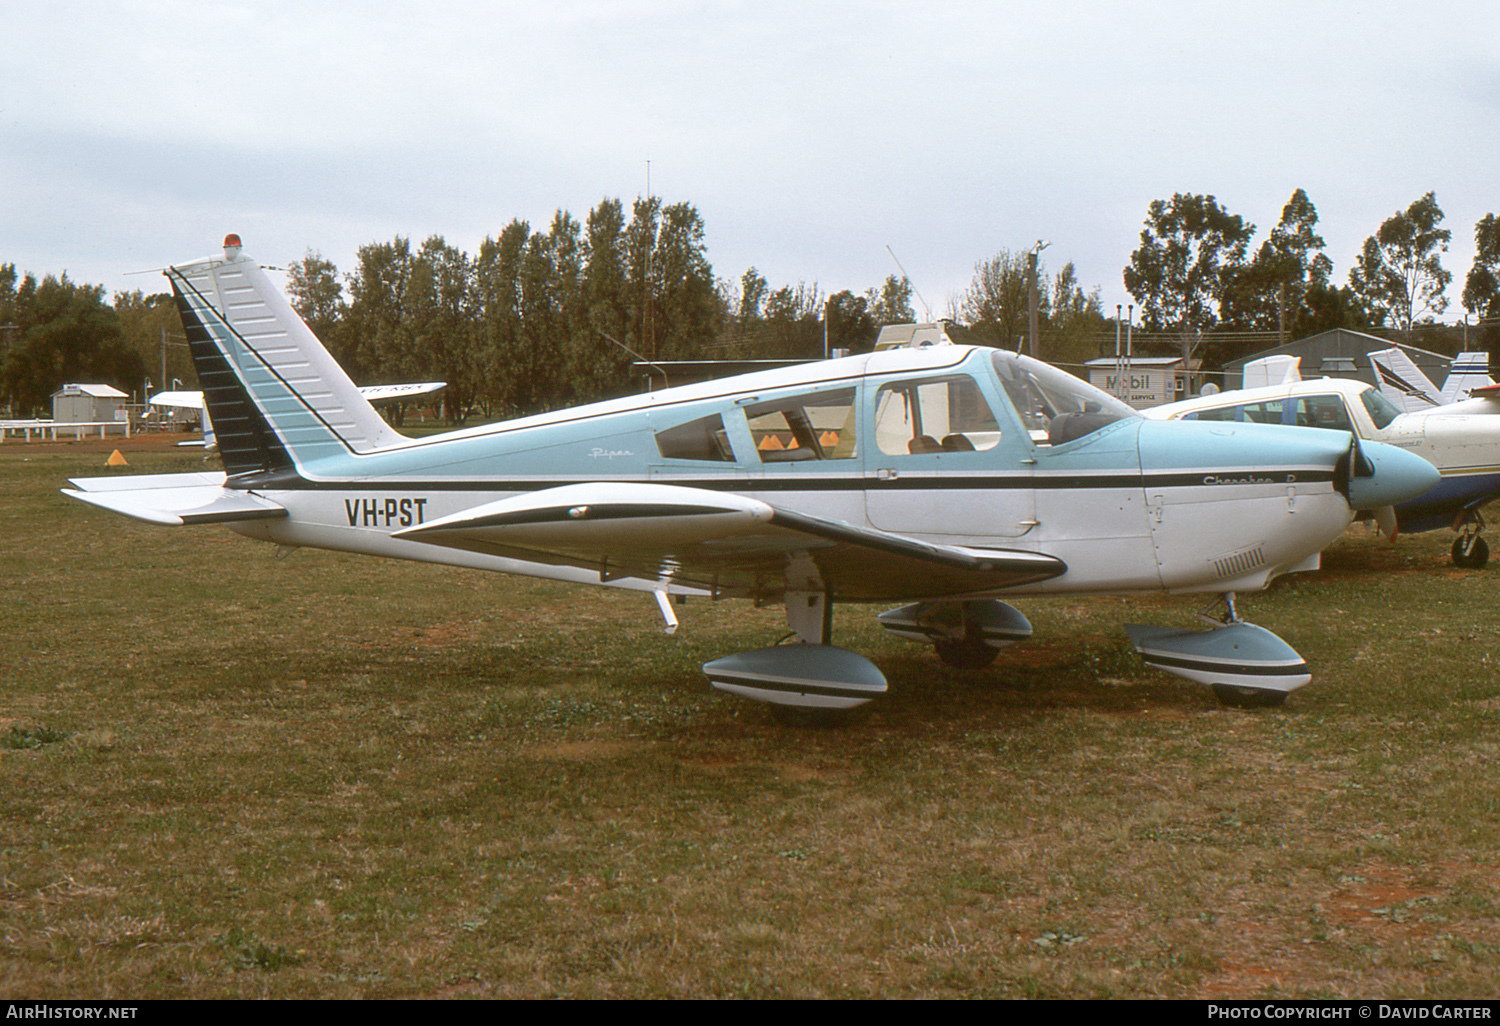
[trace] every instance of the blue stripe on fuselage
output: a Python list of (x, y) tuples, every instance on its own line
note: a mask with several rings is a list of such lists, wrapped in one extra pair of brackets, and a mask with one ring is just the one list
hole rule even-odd
[(1395, 507), (1400, 532), (1417, 533), (1451, 526), (1465, 509), (1482, 504), (1500, 495), (1500, 474), (1475, 474), (1471, 475), (1445, 476), (1436, 487), (1416, 498)]

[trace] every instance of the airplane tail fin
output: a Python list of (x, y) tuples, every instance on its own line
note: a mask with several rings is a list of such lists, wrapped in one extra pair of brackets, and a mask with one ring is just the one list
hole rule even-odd
[(1443, 405), (1470, 398), (1475, 389), (1495, 385), (1489, 374), (1489, 354), (1485, 351), (1460, 353), (1453, 361), (1439, 397)]
[(378, 414), (256, 262), (241, 253), (239, 236), (226, 236), (223, 255), (167, 269), (225, 468), (229, 476), (287, 471), (321, 458), (372, 451), (404, 440)]
[(1438, 390), (1426, 376), (1399, 347), (1373, 352), (1367, 354), (1376, 375), (1380, 391), (1404, 412), (1417, 412), (1441, 405)]
[(1300, 373), (1300, 356), (1280, 355), (1249, 362), (1243, 367), (1243, 383), (1241, 387), (1246, 389), (1299, 382), (1301, 378)]

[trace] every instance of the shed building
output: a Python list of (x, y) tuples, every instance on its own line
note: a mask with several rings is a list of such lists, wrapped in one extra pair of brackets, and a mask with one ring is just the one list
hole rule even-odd
[(1176, 401), (1187, 397), (1183, 358), (1179, 357), (1132, 357), (1128, 359), (1112, 357), (1103, 357), (1085, 362), (1089, 383), (1139, 409)]
[(128, 420), (127, 394), (111, 386), (100, 384), (79, 384), (69, 383), (52, 395), (53, 411), (53, 421), (59, 423), (91, 423), (123, 421)]
[(1450, 357), (1353, 330), (1338, 328), (1225, 363), (1223, 388), (1229, 390), (1243, 388), (1244, 366), (1249, 362), (1273, 356), (1288, 355), (1301, 358), (1300, 373), (1304, 379), (1331, 377), (1355, 379), (1375, 386), (1379, 381), (1367, 354), (1394, 348), (1400, 348), (1430, 380), (1441, 382), (1448, 372)]

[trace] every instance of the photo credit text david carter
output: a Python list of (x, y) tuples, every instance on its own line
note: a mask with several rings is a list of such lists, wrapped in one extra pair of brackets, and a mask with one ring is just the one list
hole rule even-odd
[(1413, 1020), (1422, 1019), (1451, 1020), (1455, 1019), (1490, 1020), (1493, 1006), (1488, 1002), (1463, 1003), (1423, 1002), (1403, 1003), (1352, 1002), (1346, 1003), (1274, 1004), (1208, 1004), (1207, 1018), (1240, 1020), (1257, 1019), (1280, 1020), (1321, 1019), (1362, 1020)]

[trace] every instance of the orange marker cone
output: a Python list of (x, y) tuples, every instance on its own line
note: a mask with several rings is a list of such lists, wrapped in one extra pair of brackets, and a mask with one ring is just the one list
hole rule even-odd
[(128, 462), (119, 449), (115, 449), (106, 462), (106, 466), (129, 466)]

